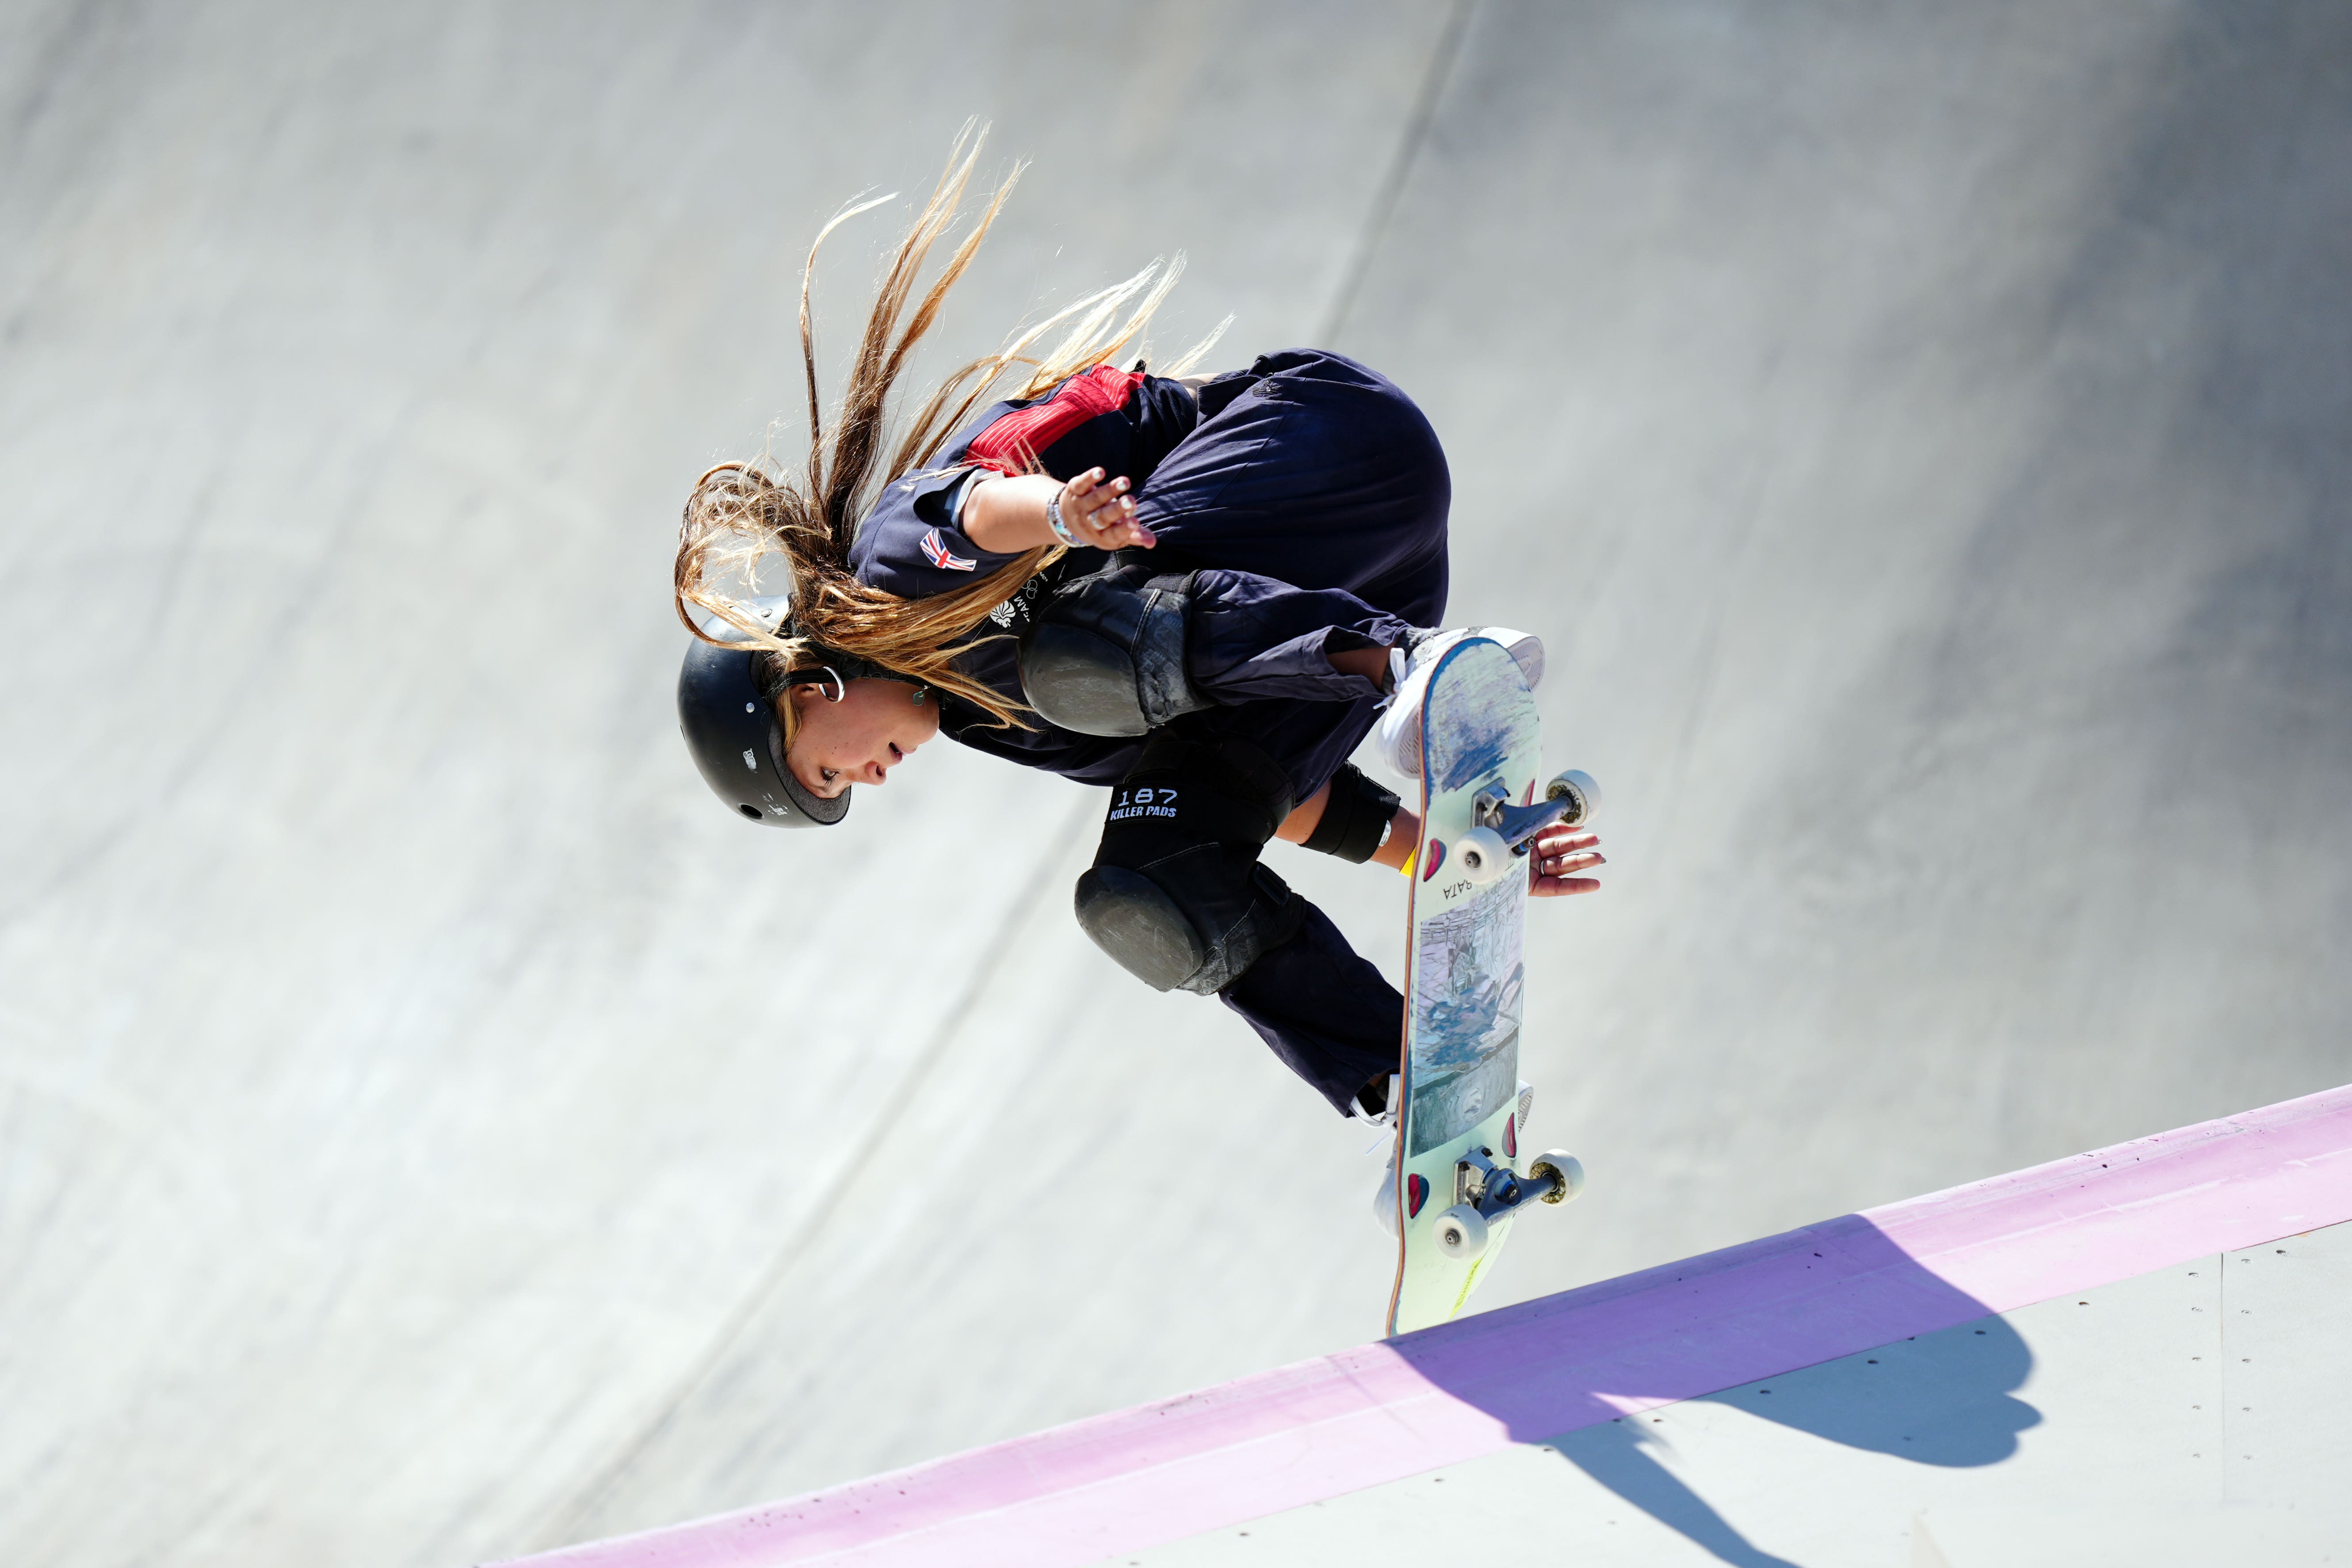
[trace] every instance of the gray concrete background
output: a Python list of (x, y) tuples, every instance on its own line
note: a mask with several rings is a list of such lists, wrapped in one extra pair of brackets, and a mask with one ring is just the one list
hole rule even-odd
[[(1591, 1194), (1513, 1241), (1489, 1305), (2352, 1078), (2352, 15), (2328, 5), (1514, 5), (303, 7), (13, 5), (0, 19), (0, 1541), (9, 1560), (62, 1564), (451, 1564), (753, 1502), (1350, 1343), (1376, 1333), (1389, 1259), (1364, 1211), (1376, 1164), (1221, 1008), (1144, 993), (1092, 952), (1066, 913), (1101, 797), (940, 747), (821, 841), (751, 834), (709, 803), (671, 731), (670, 525), (693, 473), (800, 419), (789, 321), (797, 258), (826, 213), (860, 188), (919, 190), (967, 115), (1036, 164), (950, 315), (943, 353), (1179, 247), (1192, 257), (1162, 348), (1235, 313), (1231, 355), (1320, 337), (1391, 372), (1429, 409), (1456, 469), (1454, 616), (1542, 629), (1549, 752), (1609, 784), (1610, 891), (1534, 912), (1528, 1049), (1538, 1136), (1586, 1156)], [(1394, 973), (1400, 888), (1290, 852), (1279, 862)], [(824, 279), (831, 343), (845, 340), (887, 223), (848, 232)], [(930, 1184), (861, 1205), (857, 1177), (895, 1165)]]

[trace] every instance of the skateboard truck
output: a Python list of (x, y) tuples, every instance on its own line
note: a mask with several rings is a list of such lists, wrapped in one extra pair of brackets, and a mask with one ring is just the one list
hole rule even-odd
[(1559, 1204), (1577, 1196), (1585, 1183), (1580, 1162), (1562, 1151), (1549, 1151), (1533, 1159), (1525, 1176), (1495, 1159), (1492, 1150), (1479, 1145), (1465, 1152), (1455, 1163), (1455, 1204), (1436, 1218), (1433, 1228), (1439, 1247), (1449, 1257), (1466, 1261), (1479, 1257), (1486, 1249), (1492, 1224), (1535, 1202)]
[(1570, 769), (1549, 781), (1541, 802), (1522, 806), (1512, 805), (1507, 788), (1499, 783), (1483, 788), (1472, 800), (1472, 817), (1475, 826), (1454, 846), (1455, 859), (1474, 884), (1484, 885), (1500, 877), (1511, 859), (1528, 855), (1534, 837), (1554, 824), (1580, 825), (1591, 819), (1600, 805), (1599, 787), (1588, 773)]

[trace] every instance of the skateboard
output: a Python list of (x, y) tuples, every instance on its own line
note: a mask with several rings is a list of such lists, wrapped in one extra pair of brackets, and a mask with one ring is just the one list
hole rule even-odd
[(1558, 1204), (1576, 1196), (1585, 1181), (1580, 1163), (1559, 1150), (1522, 1158), (1518, 1145), (1531, 1093), (1519, 1094), (1517, 1066), (1524, 974), (1522, 935), (1532, 838), (1553, 823), (1582, 824), (1598, 809), (1598, 791), (1590, 776), (1573, 770), (1540, 783), (1540, 724), (1533, 697), (1509, 652), (1489, 638), (1465, 638), (1444, 654), (1429, 682), (1423, 708), (1423, 815), (1409, 896), (1406, 991), (1396, 1152), (1399, 1258), (1386, 1330), (1392, 1336), (1454, 1319), (1499, 1251), (1519, 1211), (1536, 1203)]

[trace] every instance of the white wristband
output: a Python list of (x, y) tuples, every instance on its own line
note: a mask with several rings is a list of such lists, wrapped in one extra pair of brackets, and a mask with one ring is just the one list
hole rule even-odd
[(1057, 538), (1066, 546), (1073, 549), (1081, 548), (1081, 544), (1062, 520), (1059, 506), (1059, 493), (1055, 492), (1046, 502), (1046, 518), (1049, 527)]

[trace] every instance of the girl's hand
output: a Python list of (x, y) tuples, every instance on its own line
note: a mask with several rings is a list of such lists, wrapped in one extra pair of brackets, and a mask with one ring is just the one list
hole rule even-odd
[(1537, 835), (1530, 853), (1536, 861), (1529, 890), (1531, 896), (1550, 897), (1589, 893), (1601, 889), (1600, 881), (1580, 874), (1605, 864), (1605, 858), (1598, 851), (1598, 835), (1589, 827), (1555, 825)]
[(1062, 521), (1081, 544), (1109, 551), (1133, 546), (1149, 549), (1156, 546), (1156, 537), (1135, 519), (1131, 480), (1124, 477), (1106, 481), (1104, 468), (1096, 468), (1077, 475), (1062, 487), (1057, 499)]

